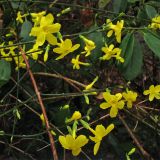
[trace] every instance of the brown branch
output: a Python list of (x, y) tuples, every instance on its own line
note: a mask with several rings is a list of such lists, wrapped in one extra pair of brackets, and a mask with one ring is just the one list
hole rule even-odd
[(136, 137), (133, 133), (131, 129), (129, 127), (125, 121), (122, 117), (123, 116), (118, 115), (120, 116), (118, 116), (121, 121), (125, 127), (127, 131), (133, 140), (136, 145), (139, 149), (142, 154), (145, 158), (147, 160), (154, 160), (149, 153), (145, 150), (144, 149)]
[(63, 76), (59, 74), (54, 74), (41, 72), (37, 72), (33, 74), (36, 75), (40, 75), (45, 76), (52, 77), (65, 80), (65, 81), (69, 83), (70, 82), (75, 84), (81, 87), (85, 88), (87, 85), (84, 84), (77, 81)]
[(19, 49), (25, 62), (27, 70), (30, 76), (33, 86), (39, 102), (39, 104), (41, 108), (45, 121), (46, 130), (47, 130), (50, 142), (51, 149), (53, 156), (54, 160), (58, 160), (58, 157), (54, 141), (54, 139), (50, 131), (50, 126), (48, 120), (48, 118), (46, 112), (45, 107), (42, 100), (41, 95), (38, 89), (37, 84), (35, 80), (34, 76), (31, 70), (30, 71), (30, 66), (29, 64), (25, 53), (21, 46), (19, 46)]

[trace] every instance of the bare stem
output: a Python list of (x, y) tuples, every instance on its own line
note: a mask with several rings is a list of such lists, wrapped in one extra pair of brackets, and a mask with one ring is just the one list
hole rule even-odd
[(45, 121), (46, 130), (47, 130), (50, 142), (51, 149), (53, 156), (54, 160), (58, 160), (58, 157), (55, 145), (54, 139), (50, 131), (50, 127), (48, 119), (46, 112), (45, 107), (42, 100), (41, 95), (38, 89), (37, 84), (35, 80), (34, 76), (31, 70), (30, 71), (30, 67), (26, 56), (24, 51), (20, 45), (19, 47), (20, 51), (24, 60), (26, 64), (26, 67), (31, 79), (33, 86), (39, 102), (39, 104), (41, 108)]

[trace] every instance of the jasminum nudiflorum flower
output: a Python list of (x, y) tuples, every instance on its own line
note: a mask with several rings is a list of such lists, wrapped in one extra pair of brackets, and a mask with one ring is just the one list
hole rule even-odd
[(73, 69), (80, 69), (80, 65), (87, 66), (91, 65), (88, 63), (86, 63), (79, 61), (80, 55), (77, 55), (76, 58), (72, 58), (71, 62), (73, 65)]
[(106, 45), (104, 48), (103, 46), (101, 50), (106, 54), (99, 58), (102, 60), (110, 60), (112, 58), (116, 58), (116, 60), (120, 61), (122, 64), (124, 61), (124, 59), (120, 56), (121, 52), (121, 49), (119, 48), (114, 48), (114, 45), (112, 44), (108, 46)]
[(21, 15), (21, 12), (19, 11), (18, 10), (17, 15), (16, 21), (17, 21), (21, 23), (25, 22), (23, 20), (23, 18), (25, 18), (28, 14)]
[(151, 24), (147, 27), (154, 29), (154, 30), (159, 29), (160, 29), (160, 15), (157, 16), (153, 18), (152, 17), (152, 21)]
[(59, 32), (61, 27), (61, 24), (57, 23), (52, 23), (54, 22), (54, 18), (52, 14), (48, 14), (48, 15), (42, 17), (40, 21), (40, 24), (37, 26), (35, 26), (31, 29), (30, 36), (34, 36), (37, 37), (36, 42), (39, 46), (41, 46), (46, 42), (44, 41), (48, 41), (48, 43), (52, 45), (56, 45), (57, 43), (57, 38), (52, 34)]
[(116, 117), (118, 113), (118, 109), (122, 109), (124, 108), (124, 104), (125, 104), (123, 100), (121, 100), (122, 98), (122, 94), (120, 93), (116, 93), (118, 94), (113, 95), (108, 92), (104, 92), (103, 94), (103, 98), (107, 101), (100, 104), (100, 108), (104, 109), (111, 108), (110, 111), (110, 117), (114, 118), (115, 117)]
[(89, 128), (89, 129), (94, 135), (94, 137), (90, 136), (89, 137), (94, 143), (95, 141), (94, 150), (93, 148), (94, 154), (95, 155), (96, 155), (99, 149), (101, 142), (103, 138), (104, 137), (110, 133), (114, 128), (114, 124), (110, 124), (106, 129), (103, 125), (97, 125), (94, 131), (92, 128)]
[(71, 150), (73, 155), (74, 156), (80, 155), (79, 154), (82, 150), (81, 148), (87, 144), (88, 142), (88, 140), (86, 136), (84, 135), (79, 135), (79, 136), (74, 138), (73, 136), (68, 134), (69, 135), (63, 136), (59, 136), (59, 142), (61, 143), (62, 147), (68, 150)]
[(38, 60), (38, 56), (44, 52), (39, 48), (38, 44), (35, 43), (31, 49), (26, 52), (33, 60)]
[(124, 24), (124, 20), (119, 21), (118, 20), (116, 25), (115, 25), (112, 23), (110, 19), (108, 19), (106, 20), (107, 28), (109, 28), (110, 31), (107, 33), (107, 37), (111, 37), (114, 32), (116, 39), (118, 43), (121, 43), (121, 32), (123, 28)]
[(132, 108), (132, 103), (136, 101), (137, 95), (137, 93), (132, 91), (128, 91), (127, 89), (127, 91), (122, 93), (123, 98), (124, 98), (127, 103), (127, 107), (130, 108)]
[(46, 11), (41, 11), (43, 12), (35, 13), (31, 13), (32, 19), (33, 23), (34, 21), (34, 26), (36, 26), (40, 24), (41, 19), (46, 13)]
[(67, 39), (63, 41), (61, 38), (61, 43), (57, 43), (57, 46), (59, 47), (54, 48), (53, 51), (54, 52), (60, 55), (60, 56), (57, 57), (56, 60), (62, 59), (63, 58), (70, 53), (74, 52), (76, 50), (80, 47), (80, 44), (78, 44), (72, 45), (72, 43), (71, 39)]
[(155, 85), (157, 86), (151, 85), (149, 88), (149, 90), (146, 90), (142, 93), (145, 95), (149, 95), (149, 101), (153, 101), (155, 99), (153, 98), (160, 99), (160, 85)]
[(85, 45), (84, 50), (86, 50), (80, 53), (85, 54), (86, 57), (90, 55), (92, 50), (94, 50), (96, 48), (95, 44), (92, 40), (88, 39), (85, 37), (81, 35), (80, 34), (80, 38), (84, 41)]
[(75, 111), (72, 116), (72, 117), (66, 120), (67, 123), (80, 119), (81, 119), (82, 116), (80, 112), (79, 111)]
[[(2, 57), (0, 58), (4, 59), (4, 60), (9, 62), (12, 61), (12, 58), (10, 54), (12, 53), (10, 51), (8, 52), (3, 48), (0, 49), (0, 54)], [(4, 47), (4, 43), (5, 45), (4, 41), (1, 45), (0, 43), (0, 47)], [(15, 46), (13, 50), (13, 46), (12, 48), (12, 51), (15, 49)], [(8, 50), (10, 50), (10, 48), (5, 48)], [(10, 45), (10, 42), (9, 43)]]

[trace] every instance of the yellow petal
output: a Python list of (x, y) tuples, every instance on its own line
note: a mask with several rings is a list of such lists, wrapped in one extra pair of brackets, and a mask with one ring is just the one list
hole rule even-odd
[(101, 142), (97, 142), (94, 146), (94, 155), (96, 155), (99, 149), (100, 145)]
[(109, 108), (110, 107), (112, 106), (108, 103), (106, 102), (104, 102), (100, 104), (100, 108), (105, 109)]
[(69, 147), (66, 140), (66, 137), (63, 136), (59, 136), (59, 141), (61, 144), (63, 148), (68, 149), (69, 149)]
[(123, 100), (119, 101), (117, 105), (119, 106), (116, 106), (120, 109), (123, 109), (124, 105), (125, 104)]
[(50, 34), (47, 34), (46, 36), (46, 40), (47, 40), (49, 44), (54, 45), (58, 44), (57, 43), (57, 39), (54, 35)]
[(114, 128), (114, 124), (110, 124), (107, 128), (105, 132), (106, 132), (106, 135), (110, 133)]
[(30, 36), (37, 36), (41, 33), (41, 29), (38, 27), (33, 27), (31, 30)]
[(70, 52), (72, 52), (76, 50), (80, 47), (80, 44), (77, 44), (75, 45), (71, 48)]
[(63, 50), (59, 47), (55, 48), (54, 47), (53, 52), (54, 52), (58, 54), (64, 53), (63, 52)]
[(38, 35), (36, 42), (39, 46), (42, 46), (44, 44), (45, 40), (45, 35), (46, 34), (42, 33)]
[(150, 94), (149, 97), (149, 101), (153, 101), (154, 97), (154, 94)]
[(89, 138), (94, 142), (96, 143), (100, 140), (96, 138), (98, 137), (96, 137), (89, 136)]
[(118, 109), (115, 107), (111, 107), (110, 112), (110, 117), (112, 118), (116, 117), (118, 113)]
[(88, 143), (88, 139), (85, 137), (87, 136), (81, 135), (77, 137), (75, 141), (75, 145), (79, 147), (81, 147), (87, 144)]
[(100, 137), (101, 140), (105, 135), (105, 127), (102, 125), (97, 125), (95, 131), (97, 136)]
[(103, 95), (103, 97), (107, 102), (110, 101), (110, 100), (112, 96), (109, 92), (104, 92)]
[(73, 149), (72, 152), (73, 156), (75, 156), (79, 155), (80, 151), (81, 153), (81, 148), (75, 148), (77, 149)]
[(59, 32), (60, 28), (61, 28), (61, 24), (57, 23), (50, 25), (45, 27), (46, 30), (50, 33), (55, 33)]
[(52, 24), (54, 20), (54, 18), (52, 14), (48, 14), (47, 16), (43, 16), (41, 19), (40, 26), (46, 26)]
[(145, 95), (147, 95), (151, 92), (149, 90), (145, 90), (143, 93)]

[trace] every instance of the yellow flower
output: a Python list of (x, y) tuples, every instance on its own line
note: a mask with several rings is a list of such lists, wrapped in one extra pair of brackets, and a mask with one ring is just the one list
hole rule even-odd
[(58, 54), (60, 54), (60, 56), (55, 59), (57, 60), (62, 59), (63, 58), (70, 53), (75, 51), (76, 50), (80, 47), (80, 44), (75, 44), (77, 45), (72, 46), (72, 41), (69, 39), (64, 40), (66, 41), (61, 40), (61, 43), (57, 43), (57, 44), (59, 47), (53, 49), (53, 53), (54, 52)]
[(100, 104), (100, 108), (105, 109), (106, 109), (111, 107), (110, 112), (110, 117), (112, 117), (112, 118), (117, 116), (118, 112), (118, 109), (123, 109), (124, 105), (124, 101), (122, 99), (121, 101), (122, 95), (121, 93), (118, 93), (114, 95), (112, 95), (108, 92), (104, 92), (103, 94), (103, 98), (108, 102), (104, 102)]
[(40, 24), (41, 19), (46, 13), (46, 11), (41, 11), (43, 12), (35, 13), (31, 13), (32, 19), (33, 23), (34, 21), (34, 26), (36, 26)]
[[(12, 58), (10, 56), (10, 52), (6, 53), (5, 49), (3, 48), (1, 48), (0, 51), (0, 53), (2, 57), (5, 61), (12, 61)], [(4, 47), (4, 41), (1, 45), (0, 43), (0, 47)], [(10, 48), (5, 48), (8, 49)], [(5, 57), (6, 57), (6, 58), (5, 59)]]
[(132, 103), (136, 101), (137, 95), (137, 93), (132, 91), (126, 91), (128, 92), (124, 92), (122, 93), (123, 97), (127, 102), (127, 106), (128, 108), (132, 108)]
[(85, 63), (80, 61), (79, 60), (80, 55), (77, 55), (76, 58), (72, 58), (71, 62), (73, 65), (73, 69), (80, 69), (80, 65), (89, 66), (90, 64), (89, 63)]
[(34, 44), (33, 47), (34, 48), (32, 48), (26, 52), (27, 54), (31, 53), (31, 56), (33, 60), (37, 60), (38, 59), (38, 55), (43, 53), (43, 51), (38, 48), (40, 47), (36, 44)]
[(67, 122), (68, 123), (75, 120), (81, 119), (82, 116), (80, 112), (79, 111), (75, 111), (70, 119), (67, 119), (66, 123)]
[(160, 29), (160, 16), (155, 16), (157, 17), (152, 18), (152, 22), (150, 26), (149, 24), (149, 28), (156, 29), (154, 30), (159, 29)]
[(92, 128), (89, 128), (89, 130), (96, 136), (94, 137), (90, 136), (89, 138), (93, 141), (95, 142), (94, 149), (94, 155), (96, 155), (98, 151), (103, 137), (109, 134), (114, 128), (114, 124), (110, 124), (105, 130), (105, 127), (102, 125), (97, 125), (94, 131)]
[(99, 59), (104, 60), (110, 60), (111, 58), (115, 58), (121, 62), (122, 64), (124, 61), (124, 59), (120, 56), (121, 52), (121, 49), (119, 48), (114, 48), (114, 46), (112, 43), (108, 48), (107, 44), (105, 47), (102, 47), (102, 51), (106, 54)]
[(34, 26), (31, 30), (31, 31), (30, 35), (33, 36), (37, 37), (36, 42), (39, 46), (42, 46), (45, 42), (47, 40), (49, 44), (54, 45), (58, 44), (57, 43), (57, 38), (52, 34), (55, 33), (59, 32), (59, 31), (61, 27), (62, 26), (58, 23), (54, 23), (56, 24), (52, 23), (54, 22), (54, 18), (52, 14), (48, 14), (48, 15), (42, 17), (40, 21), (40, 26)]
[(82, 38), (85, 43), (85, 47), (84, 50), (86, 50), (80, 53), (85, 54), (86, 53), (85, 57), (86, 55), (86, 57), (90, 55), (92, 50), (94, 50), (96, 46), (95, 47), (95, 43), (91, 40), (88, 39), (81, 35), (80, 34), (80, 38)]
[(68, 150), (72, 150), (72, 154), (75, 156), (79, 155), (79, 154), (81, 151), (81, 147), (85, 146), (88, 142), (88, 138), (87, 140), (86, 136), (82, 135), (80, 135), (76, 138), (74, 138), (70, 135), (65, 135), (67, 136), (59, 136), (59, 142), (61, 143), (62, 147)]
[(22, 18), (26, 17), (28, 14), (21, 15), (21, 13), (22, 12), (18, 11), (16, 21), (20, 21), (18, 22), (23, 23), (23, 19)]
[(98, 77), (97, 75), (95, 79), (94, 77), (94, 79), (90, 84), (85, 87), (85, 91), (88, 90), (92, 89), (93, 86), (98, 79)]
[(154, 98), (159, 99), (160, 99), (160, 85), (154, 86), (155, 85), (151, 85), (149, 88), (149, 90), (145, 90), (143, 93), (144, 95), (148, 95), (149, 93), (149, 101), (153, 101)]
[(107, 37), (111, 37), (113, 33), (113, 31), (116, 37), (117, 42), (120, 43), (121, 43), (121, 32), (124, 24), (124, 20), (119, 21), (118, 20), (116, 25), (115, 25), (112, 23), (110, 19), (107, 19), (106, 24), (107, 22), (107, 27), (110, 29), (112, 29), (107, 33)]

